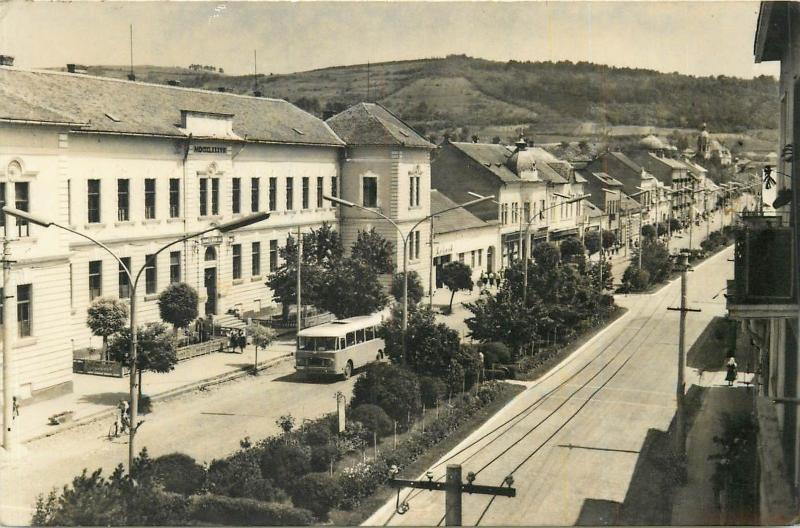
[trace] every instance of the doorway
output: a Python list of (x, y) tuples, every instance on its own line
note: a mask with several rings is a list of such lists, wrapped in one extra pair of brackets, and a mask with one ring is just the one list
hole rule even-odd
[(435, 274), (436, 278), (435, 283), (437, 289), (442, 288), (444, 285), (441, 278), (442, 273), (442, 269), (445, 265), (451, 261), (451, 256), (450, 254), (433, 258), (433, 263), (435, 270)]
[(205, 268), (204, 275), (204, 286), (206, 290), (207, 298), (205, 305), (205, 315), (216, 315), (217, 305), (217, 271), (216, 267)]

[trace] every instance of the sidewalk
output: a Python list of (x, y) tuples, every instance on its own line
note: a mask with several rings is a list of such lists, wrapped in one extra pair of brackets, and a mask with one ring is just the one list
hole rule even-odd
[[(21, 443), (57, 433), (83, 423), (106, 417), (110, 417), (114, 414), (121, 399), (129, 399), (129, 376), (119, 378), (80, 374), (73, 374), (73, 393), (21, 406), (17, 434)], [(244, 376), (250, 372), (255, 359), (255, 348), (249, 344), (243, 354), (233, 353), (214, 353), (194, 358), (178, 363), (173, 371), (164, 374), (144, 372), (142, 379), (143, 394), (149, 395), (154, 402), (206, 385), (218, 383)], [(295, 347), (293, 338), (278, 340), (265, 350), (258, 351), (259, 369), (263, 369), (292, 356)], [(66, 411), (73, 411), (72, 421), (56, 426), (49, 425), (48, 417)]]

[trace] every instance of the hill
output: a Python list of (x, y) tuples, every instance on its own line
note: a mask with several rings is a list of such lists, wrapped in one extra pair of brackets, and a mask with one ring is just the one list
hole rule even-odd
[[(665, 129), (696, 129), (705, 121), (713, 131), (740, 133), (754, 129), (776, 129), (778, 125), (778, 85), (774, 78), (764, 76), (749, 80), (723, 76), (699, 77), (641, 69), (620, 68), (581, 62), (499, 62), (457, 55), (440, 58), (335, 67), (290, 74), (258, 76), (259, 89), (266, 96), (284, 98), (320, 116), (363, 100), (379, 102), (426, 133), (440, 133), (447, 130), (482, 132), (527, 130), (528, 134), (576, 136), (625, 135), (626, 131), (649, 127)], [(138, 80), (165, 84), (170, 79), (180, 80), (182, 86), (215, 89), (222, 87), (235, 93), (253, 93), (254, 76), (231, 76), (210, 71), (142, 66), (135, 68)], [(126, 67), (92, 66), (88, 73), (125, 78)]]

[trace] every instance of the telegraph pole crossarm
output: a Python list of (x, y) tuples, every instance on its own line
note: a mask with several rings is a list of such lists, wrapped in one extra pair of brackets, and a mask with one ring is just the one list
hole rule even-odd
[(400, 488), (406, 488), (421, 489), (431, 491), (446, 491), (444, 526), (462, 526), (462, 493), (512, 497), (516, 497), (516, 489), (512, 487), (514, 481), (510, 474), (504, 480), (505, 486), (486, 486), (473, 484), (476, 475), (471, 472), (467, 474), (467, 483), (462, 483), (462, 476), (461, 465), (455, 464), (448, 464), (446, 471), (446, 478), (444, 482), (434, 480), (432, 471), (426, 473), (427, 480), (418, 480), (396, 479), (395, 476), (399, 471), (396, 465), (391, 467), (389, 485), (398, 490), (396, 513), (403, 515), (411, 508), (407, 501), (400, 502)]

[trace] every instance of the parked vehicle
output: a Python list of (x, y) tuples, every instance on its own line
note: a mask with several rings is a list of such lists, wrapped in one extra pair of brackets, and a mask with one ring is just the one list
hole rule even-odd
[(297, 340), (296, 371), (309, 374), (341, 375), (347, 380), (355, 370), (374, 361), (379, 361), (385, 358), (385, 341), (376, 335), (382, 320), (382, 314), (374, 314), (366, 316), (360, 316), (334, 321), (299, 331)]

